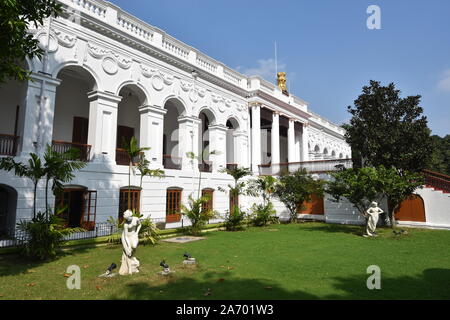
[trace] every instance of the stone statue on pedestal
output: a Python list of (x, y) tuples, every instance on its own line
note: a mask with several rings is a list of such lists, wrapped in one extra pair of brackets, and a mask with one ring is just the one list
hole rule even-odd
[(119, 272), (120, 275), (126, 275), (140, 272), (139, 271), (139, 266), (140, 264), (138, 259), (134, 257), (134, 253), (138, 245), (139, 241), (138, 235), (141, 228), (140, 220), (136, 217), (132, 217), (132, 213), (130, 210), (126, 210), (123, 215), (125, 220), (121, 239), (123, 248), (123, 252), (122, 256), (121, 265)]
[(368, 218), (368, 220), (366, 230), (366, 234), (365, 232), (364, 237), (375, 236), (375, 232), (379, 217), (379, 215), (383, 213), (384, 211), (380, 208), (379, 208), (377, 203), (376, 202), (372, 202), (370, 207), (366, 211), (366, 218)]

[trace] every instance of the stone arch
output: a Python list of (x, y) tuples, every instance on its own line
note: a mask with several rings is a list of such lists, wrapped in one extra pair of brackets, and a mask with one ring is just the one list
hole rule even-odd
[(188, 112), (187, 105), (182, 98), (175, 96), (169, 96), (164, 99), (162, 106), (165, 109), (167, 109), (168, 104), (173, 106), (177, 109), (179, 116), (187, 116), (191, 113)]
[[(237, 130), (241, 130), (241, 124), (237, 118), (233, 116), (229, 116), (226, 120), (225, 125), (230, 129)], [(231, 124), (231, 126), (228, 125)]]
[(82, 65), (82, 66), (77, 63), (73, 62), (67, 62), (57, 65), (51, 74), (54, 74), (57, 78), (61, 72), (61, 71), (66, 70), (77, 70), (85, 75), (88, 74), (94, 80), (92, 81), (91, 79), (92, 85), (92, 89), (91, 91), (99, 90), (100, 85), (101, 83), (100, 79), (98, 75), (90, 66), (86, 65)]
[(147, 89), (141, 84), (131, 80), (128, 80), (121, 83), (116, 91), (116, 95), (120, 95), (120, 92), (125, 88), (127, 88), (135, 94), (138, 98), (140, 102), (141, 106), (144, 105), (149, 105), (151, 100), (150, 101), (150, 96), (148, 93)]
[(203, 113), (207, 116), (208, 120), (210, 125), (215, 125), (217, 122), (218, 117), (217, 116), (213, 109), (207, 106), (204, 106), (203, 108), (202, 106), (198, 112), (197, 117), (200, 118), (200, 114)]

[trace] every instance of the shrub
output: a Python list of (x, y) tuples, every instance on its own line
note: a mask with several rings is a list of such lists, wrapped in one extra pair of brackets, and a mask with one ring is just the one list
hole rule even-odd
[(193, 196), (189, 196), (188, 201), (189, 202), (188, 207), (182, 205), (181, 210), (182, 214), (188, 218), (191, 222), (191, 226), (186, 228), (189, 234), (196, 235), (200, 234), (202, 229), (208, 221), (214, 217), (215, 215), (214, 211), (210, 209), (205, 209), (206, 204), (209, 202), (210, 198), (208, 195), (206, 195), (194, 200)]
[(82, 232), (87, 230), (79, 228), (66, 228), (63, 219), (59, 218), (58, 213), (55, 214), (50, 211), (46, 212), (38, 212), (34, 218), (30, 221), (21, 220), (18, 224), (18, 229), (25, 233), (24, 239), (19, 239), (22, 241), (20, 251), (21, 254), (34, 259), (44, 260), (56, 257), (57, 251), (65, 241), (64, 238), (65, 236), (75, 232)]
[[(138, 217), (141, 223), (141, 228), (139, 234), (139, 239), (143, 239), (141, 243), (144, 245), (149, 244), (156, 244), (160, 238), (158, 230), (155, 223), (149, 217), (142, 219), (143, 215), (133, 211), (133, 216)], [(117, 227), (117, 231), (109, 236), (107, 240), (109, 244), (114, 245), (121, 244), (121, 236), (122, 234), (124, 221), (121, 222), (119, 219), (114, 219), (111, 215), (107, 222)]]
[(254, 226), (265, 226), (270, 223), (277, 221), (276, 215), (276, 211), (272, 203), (268, 202), (267, 204), (253, 204), (252, 208), (250, 209), (252, 210), (251, 221)]
[(242, 210), (237, 206), (233, 206), (232, 212), (227, 211), (224, 225), (227, 231), (236, 231), (243, 230), (244, 228), (244, 223), (247, 216), (246, 212)]

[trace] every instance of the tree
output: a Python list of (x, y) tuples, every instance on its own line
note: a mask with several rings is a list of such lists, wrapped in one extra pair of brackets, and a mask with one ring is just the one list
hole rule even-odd
[(139, 161), (136, 167), (140, 173), (141, 177), (140, 178), (140, 188), (142, 189), (143, 178), (146, 176), (153, 177), (163, 178), (165, 173), (163, 170), (159, 169), (150, 169), (149, 167), (150, 161), (145, 158), (145, 154), (141, 153), (139, 157)]
[[(245, 182), (240, 182), (238, 181), (246, 176), (249, 176), (253, 174), (249, 168), (239, 167), (235, 167), (231, 168), (223, 168), (223, 169), (219, 171), (222, 173), (226, 173), (232, 176), (234, 180), (234, 185), (232, 185), (228, 184), (230, 195), (237, 203), (238, 201), (239, 195), (244, 194), (245, 192)], [(230, 213), (234, 211), (235, 204), (233, 204)], [(225, 192), (224, 188), (219, 187), (218, 189)]]
[(325, 192), (331, 195), (336, 203), (345, 197), (350, 203), (352, 203), (362, 216), (366, 217), (365, 212), (373, 200), (379, 202), (382, 198), (382, 184), (377, 169), (373, 167), (365, 167), (361, 168), (354, 168), (332, 173), (331, 174), (333, 180), (326, 183)]
[(43, 20), (51, 16), (58, 16), (61, 12), (61, 5), (57, 4), (55, 0), (0, 0), (0, 84), (5, 82), (8, 78), (22, 81), (29, 80), (30, 71), (26, 70), (21, 63), (27, 58), (32, 59), (36, 57), (40, 59), (42, 58), (44, 51), (38, 47), (38, 41), (33, 34), (28, 34), (28, 29), (32, 25), (36, 28), (43, 24)]
[(87, 164), (80, 161), (74, 161), (77, 157), (77, 150), (71, 149), (63, 153), (59, 153), (52, 150), (51, 145), (46, 145), (46, 151), (43, 157), (44, 163), (39, 156), (33, 153), (30, 153), (30, 158), (28, 161), (28, 165), (16, 161), (11, 157), (4, 158), (0, 159), (0, 170), (12, 171), (14, 170), (15, 175), (21, 177), (26, 177), (32, 180), (34, 186), (33, 199), (33, 219), (36, 218), (36, 207), (37, 187), (40, 180), (46, 178), (45, 189), (46, 215), (48, 212), (48, 192), (49, 182), (52, 181), (51, 190), (55, 193), (57, 190), (62, 188), (62, 183), (71, 181), (74, 177), (73, 172), (82, 169)]
[(401, 171), (394, 168), (386, 168), (383, 166), (378, 167), (378, 176), (381, 183), (380, 188), (380, 192), (387, 198), (389, 203), (388, 210), (388, 215), (392, 228), (395, 228), (396, 224), (395, 216), (395, 212), (401, 203), (407, 198), (418, 188), (422, 187), (423, 183), (423, 176), (417, 173), (412, 173), (405, 171)]
[(46, 153), (42, 156), (45, 162), (44, 168), (46, 180), (45, 194), (46, 210), (48, 214), (48, 186), (50, 181), (52, 180), (52, 184), (51, 189), (54, 194), (63, 187), (63, 183), (66, 183), (70, 181), (75, 177), (73, 173), (75, 171), (80, 170), (86, 166), (86, 163), (82, 161), (76, 161), (79, 153), (77, 149), (72, 148), (63, 153), (55, 152), (50, 145), (46, 145)]
[(0, 159), (0, 169), (8, 171), (14, 170), (15, 175), (19, 177), (26, 177), (32, 180), (34, 186), (33, 193), (33, 219), (37, 218), (36, 217), (36, 205), (37, 187), (40, 180), (46, 176), (45, 168), (39, 156), (33, 153), (30, 153), (30, 158), (28, 161), (28, 165), (16, 161), (11, 157)]
[(389, 167), (393, 166), (401, 170), (417, 172), (425, 168), (429, 162), (433, 150), (430, 135), (430, 130), (427, 126), (427, 118), (422, 115), (423, 110), (419, 105), (421, 96), (409, 96), (405, 98), (400, 98), (400, 91), (396, 89), (393, 83), (382, 87), (379, 82), (371, 80), (369, 86), (363, 86), (363, 93), (354, 101), (355, 107), (348, 106), (348, 110), (352, 117), (349, 124), (343, 125), (347, 131), (345, 138), (355, 152), (362, 158), (365, 165), (377, 166), (382, 165)]
[(135, 159), (141, 155), (144, 151), (149, 150), (150, 150), (150, 148), (144, 147), (142, 148), (138, 147), (137, 139), (133, 136), (129, 142), (124, 141), (123, 146), (128, 156), (129, 160), (129, 173), (128, 171), (129, 178), (128, 189), (129, 187), (128, 198), (128, 209), (131, 209), (131, 172), (132, 170), (134, 174), (134, 159)]
[(323, 196), (323, 182), (318, 180), (314, 180), (310, 175), (309, 176), (304, 168), (293, 173), (280, 176), (275, 192), (276, 197), (286, 206), (290, 214), (290, 221), (295, 222), (297, 218), (297, 213), (305, 201), (311, 201), (311, 195), (314, 194), (318, 195), (319, 197)]
[[(191, 164), (195, 163), (194, 162), (194, 159), (197, 159), (200, 163), (204, 163), (204, 159), (206, 155), (214, 155), (219, 154), (219, 152), (215, 150), (209, 151), (206, 148), (199, 157), (194, 152), (190, 152), (192, 151), (186, 153), (187, 158), (191, 159)], [(202, 170), (199, 171), (198, 187), (197, 194), (197, 198), (201, 198), (200, 197), (201, 184)]]
[(255, 179), (249, 181), (248, 186), (249, 194), (252, 196), (257, 197), (261, 196), (263, 200), (263, 204), (266, 205), (270, 202), (276, 188), (278, 182), (276, 178), (272, 176), (262, 176)]
[(429, 165), (427, 168), (430, 170), (445, 174), (450, 175), (450, 135), (447, 135), (443, 138), (433, 134), (432, 139), (434, 147), (434, 151)]

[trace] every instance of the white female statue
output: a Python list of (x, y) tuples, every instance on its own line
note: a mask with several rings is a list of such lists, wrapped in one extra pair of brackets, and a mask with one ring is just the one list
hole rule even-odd
[(376, 235), (374, 234), (378, 221), (380, 213), (381, 215), (384, 211), (380, 208), (379, 208), (377, 203), (376, 202), (372, 202), (370, 207), (366, 211), (366, 216), (368, 219), (368, 221), (366, 229), (366, 234), (364, 234), (364, 237), (372, 236)]
[(131, 210), (126, 210), (123, 215), (125, 220), (122, 234), (121, 238), (123, 250), (121, 265), (119, 272), (120, 275), (126, 275), (135, 273), (139, 272), (139, 260), (135, 257), (133, 255), (138, 245), (139, 241), (138, 235), (141, 228), (141, 224), (139, 219), (137, 217), (133, 217)]

